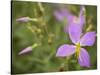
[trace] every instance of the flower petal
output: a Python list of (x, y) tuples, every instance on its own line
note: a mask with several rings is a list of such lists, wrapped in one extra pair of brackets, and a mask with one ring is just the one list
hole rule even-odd
[(85, 16), (80, 16), (79, 18), (79, 22), (80, 26), (82, 26), (83, 27), (85, 23)]
[(19, 53), (18, 55), (24, 54), (29, 52), (32, 51), (32, 47), (30, 46), (24, 49), (20, 52)]
[(79, 22), (82, 27), (83, 27), (83, 26), (85, 23), (85, 14), (84, 16), (85, 11), (85, 7), (83, 6), (81, 6), (81, 8), (79, 16)]
[(79, 24), (75, 23), (71, 23), (68, 29), (69, 36), (72, 42), (75, 44), (78, 42), (79, 42), (81, 34), (82, 34), (82, 28)]
[(73, 45), (69, 45), (65, 44), (61, 46), (60, 46), (57, 51), (56, 56), (58, 57), (62, 57), (69, 56), (75, 53), (75, 46)]
[(81, 46), (92, 46), (94, 44), (96, 37), (96, 33), (94, 32), (88, 32), (81, 38), (80, 42)]
[(81, 48), (80, 54), (78, 60), (78, 61), (80, 65), (80, 66), (87, 67), (89, 68), (90, 66), (90, 57), (87, 51), (83, 48)]

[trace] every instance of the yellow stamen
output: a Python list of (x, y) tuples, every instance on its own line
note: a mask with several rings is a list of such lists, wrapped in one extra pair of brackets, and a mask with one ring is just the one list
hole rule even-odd
[(80, 51), (80, 47), (81, 49), (80, 43), (77, 43), (76, 46), (76, 56), (79, 57)]

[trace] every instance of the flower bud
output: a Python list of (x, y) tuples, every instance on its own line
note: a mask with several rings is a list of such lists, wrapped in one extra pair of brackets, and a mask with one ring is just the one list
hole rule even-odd
[(31, 21), (31, 18), (27, 17), (22, 17), (15, 20), (18, 22), (27, 22)]
[(32, 47), (30, 46), (24, 49), (20, 52), (19, 53), (18, 55), (24, 54), (29, 52), (32, 51)]

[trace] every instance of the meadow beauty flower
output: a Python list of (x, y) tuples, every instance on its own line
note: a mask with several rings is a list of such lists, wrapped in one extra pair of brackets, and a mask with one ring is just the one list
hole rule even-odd
[(59, 57), (64, 57), (72, 55), (75, 53), (76, 53), (78, 59), (78, 63), (81, 65), (79, 66), (90, 67), (90, 57), (86, 49), (81, 47), (84, 46), (92, 46), (94, 44), (96, 36), (96, 33), (94, 31), (88, 32), (83, 35), (82, 30), (82, 26), (72, 23), (70, 23), (70, 27), (68, 29), (69, 36), (72, 42), (73, 43), (76, 45), (71, 45), (65, 44), (60, 46), (57, 51), (56, 56)]
[(31, 21), (31, 18), (27, 17), (22, 17), (15, 20), (18, 22), (27, 22)]
[(84, 14), (85, 8), (86, 7), (82, 6), (81, 5), (80, 10), (79, 16), (76, 16), (74, 15), (66, 9), (65, 8), (59, 9), (61, 10), (56, 10), (54, 13), (54, 15), (58, 21), (62, 21), (66, 20), (67, 22), (67, 23), (64, 28), (64, 31), (67, 32), (68, 32), (68, 28), (70, 25), (72, 23), (83, 26), (85, 22), (85, 18)]
[(65, 32), (67, 32), (68, 33), (71, 40), (73, 44), (74, 44), (76, 45), (71, 45), (65, 44), (59, 47), (56, 54), (57, 57), (64, 57), (72, 55), (75, 53), (76, 54), (78, 59), (78, 63), (81, 65), (79, 66), (90, 67), (90, 57), (86, 49), (81, 47), (88, 46), (92, 46), (94, 44), (96, 36), (96, 33), (94, 31), (88, 32), (84, 34), (82, 32), (83, 26), (85, 23), (85, 18), (83, 14), (84, 8), (82, 5), (80, 12), (79, 17), (77, 17), (73, 15), (68, 12), (64, 12), (66, 11), (64, 10), (62, 15), (61, 13), (57, 15), (56, 13), (58, 19), (58, 16), (60, 19), (58, 20), (63, 20), (61, 19), (63, 18), (59, 17), (59, 15), (62, 16), (63, 14), (63, 16), (66, 15), (65, 17), (67, 17), (68, 23), (68, 27), (65, 27)]

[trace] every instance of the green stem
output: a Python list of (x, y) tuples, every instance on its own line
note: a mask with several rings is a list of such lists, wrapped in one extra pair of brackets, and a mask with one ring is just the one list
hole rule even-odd
[(34, 48), (38, 46), (37, 42), (36, 44), (35, 42), (32, 46), (32, 48)]
[(66, 71), (69, 71), (69, 58), (71, 57), (66, 57), (66, 61), (65, 59), (63, 63), (62, 62), (63, 65), (66, 69)]
[(28, 24), (26, 25), (29, 30), (34, 34), (34, 29), (33, 31), (32, 27), (30, 23), (26, 23)]
[(69, 62), (69, 57), (66, 57), (66, 69), (68, 72), (69, 68), (69, 63), (68, 60)]
[(44, 11), (44, 9), (41, 2), (38, 2), (38, 6), (40, 10), (42, 13), (42, 14), (46, 13)]
[(29, 25), (26, 25), (29, 30), (33, 33), (35, 40), (39, 42), (39, 39), (36, 34), (30, 23), (27, 24)]
[[(42, 16), (42, 21), (44, 24), (44, 30), (46, 31), (47, 35), (49, 35), (46, 22), (44, 18), (45, 14), (45, 11), (43, 6), (42, 3), (39, 2), (38, 5), (39, 8), (42, 13), (43, 17)], [(41, 25), (41, 22), (40, 23)]]

